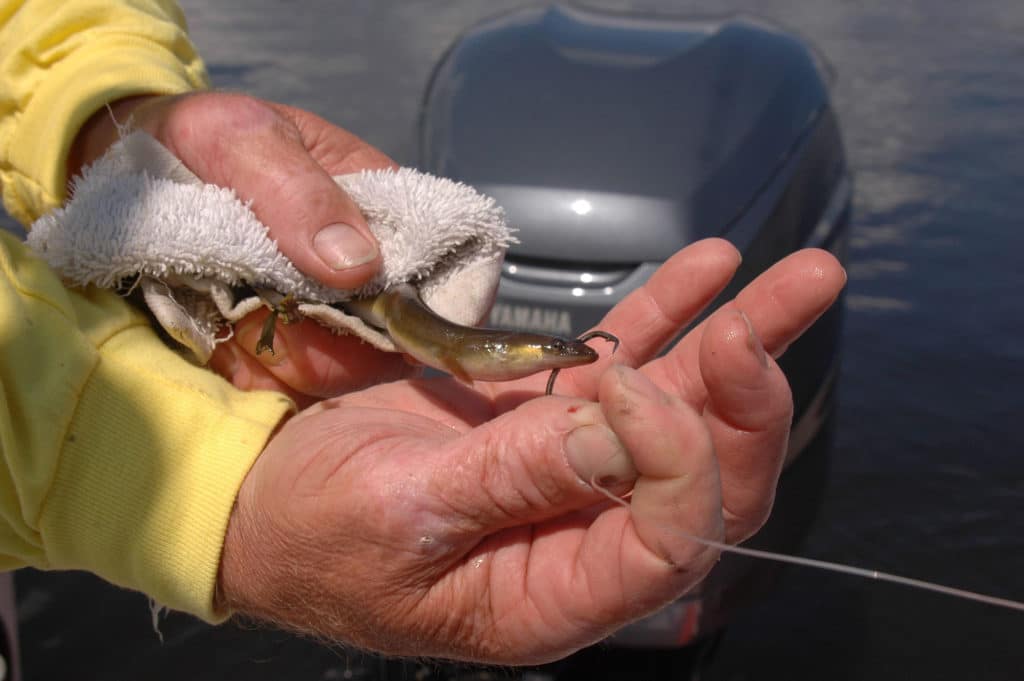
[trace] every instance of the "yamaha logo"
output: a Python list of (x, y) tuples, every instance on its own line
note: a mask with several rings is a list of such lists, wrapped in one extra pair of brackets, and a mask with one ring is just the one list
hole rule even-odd
[(492, 308), (489, 319), (489, 325), (493, 327), (537, 332), (568, 337), (573, 335), (573, 328), (570, 313), (566, 310), (555, 309), (524, 305), (513, 305), (502, 303), (496, 303)]

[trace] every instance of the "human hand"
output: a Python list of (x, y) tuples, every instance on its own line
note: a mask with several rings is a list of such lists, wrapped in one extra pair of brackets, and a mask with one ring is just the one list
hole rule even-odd
[[(118, 138), (115, 120), (149, 132), (203, 181), (233, 189), (266, 226), (282, 252), (304, 273), (331, 287), (355, 288), (371, 279), (380, 267), (380, 251), (357, 206), (330, 176), (395, 165), (388, 157), (359, 138), (306, 111), (237, 94), (202, 92), (179, 96), (149, 96), (124, 99), (94, 115), (79, 132), (68, 158), (69, 178), (104, 153)], [(354, 337), (340, 337), (309, 320), (285, 326), (278, 323), (273, 353), (254, 353), (267, 310), (260, 310), (236, 324), (232, 340), (218, 345), (209, 366), (239, 387), (273, 389), (287, 393), (301, 403), (409, 375), (416, 370), (398, 355), (379, 352)]]
[[(541, 397), (545, 376), (467, 388), (450, 379), (400, 381), (326, 401), (290, 419), (273, 439), (245, 479), (225, 539), (220, 578), (221, 605), (286, 626), (390, 654), (443, 657), (506, 664), (536, 663), (561, 657), (664, 605), (696, 584), (717, 561), (717, 552), (687, 539), (686, 534), (736, 543), (753, 533), (768, 515), (786, 446), (793, 405), (785, 379), (773, 359), (834, 301), (846, 278), (836, 259), (821, 251), (799, 252), (770, 269), (661, 358), (654, 357), (725, 286), (740, 260), (726, 241), (708, 240), (691, 246), (670, 259), (647, 284), (612, 310), (600, 326), (623, 339), (617, 355), (562, 374), (558, 396)], [(631, 491), (628, 509), (611, 503), (593, 483), (621, 496)], [(640, 369), (612, 366), (612, 359)]]

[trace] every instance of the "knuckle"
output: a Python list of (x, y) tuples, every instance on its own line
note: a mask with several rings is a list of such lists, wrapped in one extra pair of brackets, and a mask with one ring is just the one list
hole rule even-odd
[(240, 142), (280, 135), (298, 138), (298, 132), (294, 126), (264, 101), (250, 95), (218, 92), (206, 92), (184, 97), (177, 105), (169, 122), (176, 139), (200, 138), (223, 154), (234, 154), (241, 148)]
[(256, 131), (275, 125), (281, 120), (279, 115), (265, 103), (254, 97), (242, 94), (216, 93), (205, 93), (186, 100), (187, 104), (201, 110), (208, 123), (222, 132), (249, 132)]
[(493, 507), (503, 516), (510, 519), (517, 518), (525, 500), (518, 490), (510, 473), (511, 460), (509, 456), (507, 441), (488, 429), (477, 451), (483, 453), (478, 470), (477, 483)]
[(774, 487), (765, 493), (753, 494), (742, 503), (738, 504), (734, 508), (724, 507), (724, 513), (727, 529), (726, 536), (728, 542), (737, 543), (747, 540), (761, 529), (767, 521), (769, 517), (774, 504)]
[[(482, 447), (486, 454), (482, 457), (479, 484), (492, 502), (508, 518), (520, 518), (532, 515), (538, 511), (560, 505), (566, 498), (565, 485), (559, 472), (568, 469), (562, 460), (552, 461), (548, 455), (554, 448), (546, 446), (546, 437), (533, 432), (510, 437), (507, 430), (488, 429)], [(539, 451), (546, 455), (538, 457), (533, 455)]]

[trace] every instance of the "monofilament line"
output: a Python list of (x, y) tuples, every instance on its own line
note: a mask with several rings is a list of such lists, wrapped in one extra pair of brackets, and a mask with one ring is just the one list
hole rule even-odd
[[(671, 531), (694, 542), (725, 552), (766, 560), (791, 564), (907, 586), (913, 588), (930, 591), (958, 598), (1009, 609), (1024, 612), (1024, 602), (989, 595), (889, 573), (826, 561), (732, 545), (696, 536), (681, 530), (676, 529)], [(591, 479), (591, 485), (617, 504), (629, 509), (629, 504), (624, 500), (615, 496)]]

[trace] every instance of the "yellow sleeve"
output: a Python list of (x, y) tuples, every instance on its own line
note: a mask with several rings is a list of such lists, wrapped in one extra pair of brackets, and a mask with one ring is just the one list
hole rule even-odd
[[(67, 291), (54, 273), (11, 235), (0, 233), (0, 570), (24, 566), (88, 570), (116, 584), (144, 592), (161, 604), (215, 621), (224, 617), (212, 607), (225, 528), (241, 481), (275, 427), (293, 407), (283, 395), (240, 392), (215, 375), (182, 359), (159, 340), (144, 317), (112, 293), (95, 289)], [(158, 0), (0, 0), (0, 181), (5, 209), (26, 226), (65, 198), (65, 161), (72, 139), (88, 117), (107, 103), (136, 94), (175, 94), (207, 86), (205, 70), (187, 36), (184, 18), (175, 3)]]
[(159, 340), (144, 317), (108, 290), (67, 291), (53, 272), (13, 236), (0, 232), (0, 531), (0, 570), (24, 566), (87, 570), (121, 586), (142, 591), (160, 603), (214, 621), (225, 616), (212, 608), (223, 537), (238, 487), (272, 431), (292, 407), (288, 399), (276, 393), (239, 391), (211, 372), (188, 363)]
[(188, 37), (184, 17), (176, 3), (162, 0), (0, 0), (0, 181), (5, 209), (26, 226), (66, 198), (65, 162), (70, 145), (82, 124), (105, 104), (129, 96), (143, 94), (176, 94), (207, 87), (206, 70)]

